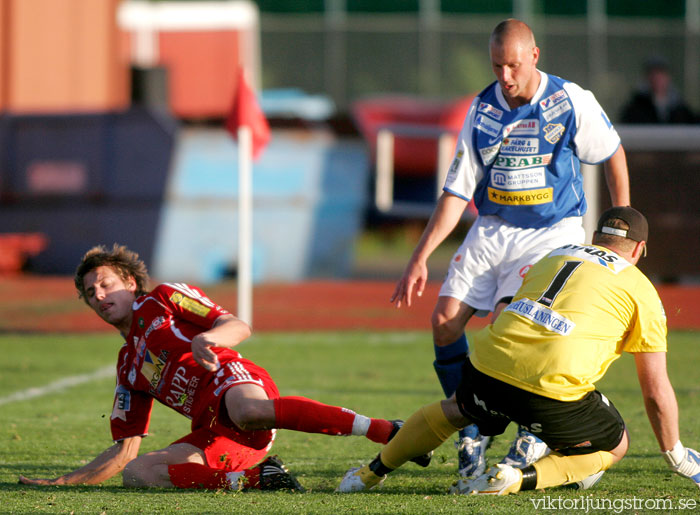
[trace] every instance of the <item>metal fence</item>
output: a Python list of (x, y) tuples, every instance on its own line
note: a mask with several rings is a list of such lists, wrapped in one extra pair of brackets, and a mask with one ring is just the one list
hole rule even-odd
[[(350, 0), (321, 0), (309, 3), (305, 12), (271, 8), (275, 2), (260, 2), (263, 84), (265, 88), (297, 86), (310, 93), (322, 93), (331, 97), (342, 112), (360, 97), (390, 93), (452, 98), (478, 91), (492, 80), (488, 52), (488, 37), (495, 24), (507, 17), (513, 16), (527, 21), (534, 29), (541, 52), (540, 68), (573, 81), (593, 91), (612, 119), (616, 121), (623, 105), (641, 79), (642, 63), (652, 54), (667, 59), (676, 85), (692, 108), (700, 109), (700, 0), (678, 0), (667, 2), (623, 2), (599, 0), (554, 3), (545, 1), (521, 0), (494, 3), (502, 12), (461, 12), (448, 8), (457, 4), (443, 0), (418, 0), (389, 3), (383, 12), (366, 12), (352, 7), (357, 3)], [(654, 4), (659, 15), (645, 13), (643, 7)], [(375, 8), (380, 11), (384, 2), (376, 1)], [(624, 16), (627, 5), (634, 15)], [(466, 6), (483, 3), (463, 1)], [(399, 13), (401, 4), (409, 11)]]

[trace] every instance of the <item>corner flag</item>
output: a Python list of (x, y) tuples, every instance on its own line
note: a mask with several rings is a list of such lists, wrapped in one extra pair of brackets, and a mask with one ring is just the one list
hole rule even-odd
[(238, 142), (238, 205), (238, 285), (238, 310), (237, 317), (252, 326), (252, 279), (253, 275), (252, 264), (252, 249), (253, 245), (252, 230), (253, 203), (252, 180), (252, 160), (258, 157), (270, 139), (270, 129), (267, 121), (259, 106), (255, 95), (246, 79), (244, 70), (240, 67), (237, 87), (231, 111), (225, 122), (225, 128)]
[(256, 96), (252, 90), (246, 79), (244, 70), (240, 67), (238, 75), (237, 87), (230, 113), (225, 122), (225, 127), (234, 138), (238, 140), (238, 129), (244, 126), (249, 127), (252, 135), (252, 150), (253, 158), (257, 159), (264, 148), (270, 140), (270, 130), (268, 122), (258, 104)]

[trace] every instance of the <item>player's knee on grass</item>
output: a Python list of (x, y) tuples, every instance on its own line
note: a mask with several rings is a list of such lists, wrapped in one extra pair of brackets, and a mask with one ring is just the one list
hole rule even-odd
[(169, 479), (167, 464), (157, 464), (151, 463), (147, 460), (137, 458), (128, 463), (124, 469), (122, 475), (123, 485), (126, 487), (138, 488), (161, 487), (165, 487), (172, 486)]

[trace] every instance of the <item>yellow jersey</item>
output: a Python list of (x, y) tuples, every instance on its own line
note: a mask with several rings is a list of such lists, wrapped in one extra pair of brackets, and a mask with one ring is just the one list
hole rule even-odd
[(605, 374), (608, 368), (623, 352), (666, 352), (666, 317), (658, 294), (649, 280), (639, 269), (611, 250), (595, 245), (567, 245), (551, 252), (532, 267), (525, 277), (521, 287), (494, 323), (481, 330), (472, 341), (470, 359), (476, 368), (487, 375), (536, 394), (563, 401), (579, 400), (595, 388), (594, 384)]

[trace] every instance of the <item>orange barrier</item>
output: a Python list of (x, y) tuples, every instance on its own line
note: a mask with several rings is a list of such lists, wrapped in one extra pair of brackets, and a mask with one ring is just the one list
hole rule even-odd
[(48, 238), (44, 235), (40, 233), (7, 233), (5, 234), (0, 234), (0, 274), (18, 274), (28, 258), (36, 255), (43, 251), (48, 245)]

